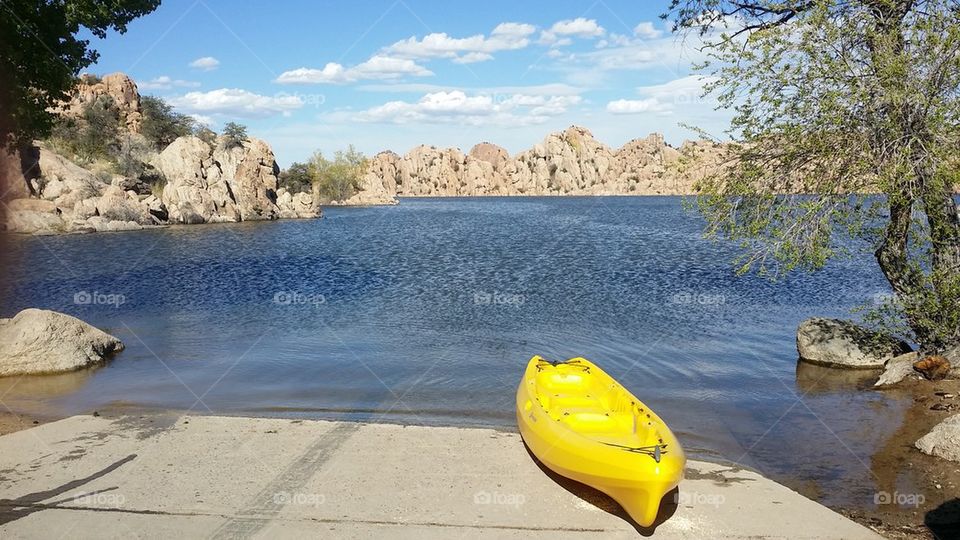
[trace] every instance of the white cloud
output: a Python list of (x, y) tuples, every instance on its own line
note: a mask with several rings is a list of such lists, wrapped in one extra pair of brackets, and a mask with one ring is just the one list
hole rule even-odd
[(345, 68), (342, 64), (331, 62), (322, 69), (308, 68), (304, 67), (284, 72), (277, 77), (276, 82), (283, 84), (343, 84), (364, 80), (393, 79), (405, 76), (432, 76), (432, 72), (410, 59), (376, 55), (366, 61), (350, 68)]
[(662, 84), (639, 87), (636, 90), (641, 99), (630, 100), (622, 99), (609, 102), (606, 108), (608, 112), (615, 114), (634, 114), (650, 112), (668, 114), (678, 109), (689, 111), (692, 107), (705, 105), (712, 109), (715, 105), (715, 100), (711, 98), (702, 98), (704, 85), (715, 79), (698, 75), (690, 75), (672, 80)]
[(597, 23), (595, 19), (588, 19), (581, 17), (575, 19), (559, 21), (555, 23), (548, 29), (541, 32), (540, 37), (540, 43), (554, 46), (563, 46), (572, 43), (571, 37), (591, 38), (603, 36), (606, 32), (604, 28)]
[(210, 116), (199, 114), (194, 113), (189, 115), (193, 120), (199, 124), (204, 126), (209, 127), (214, 124), (214, 119)]
[(712, 109), (717, 106), (716, 96), (703, 97), (704, 87), (711, 82), (716, 81), (715, 77), (696, 75), (690, 75), (675, 79), (663, 84), (638, 87), (636, 92), (641, 96), (656, 99), (663, 103), (667, 103), (671, 108), (675, 106), (688, 107), (692, 105), (706, 105)]
[(662, 35), (662, 31), (656, 28), (653, 22), (640, 22), (633, 30), (635, 36), (644, 39), (656, 39)]
[(273, 116), (278, 114), (289, 115), (291, 111), (301, 108), (305, 104), (300, 97), (287, 95), (269, 96), (260, 95), (241, 89), (224, 88), (205, 92), (190, 92), (184, 95), (171, 98), (167, 100), (173, 105), (189, 114), (202, 115), (209, 119), (210, 115), (220, 115), (249, 118), (259, 118)]
[(453, 58), (452, 61), (459, 64), (465, 64), (474, 63), (492, 60), (494, 57), (488, 53), (480, 52), (472, 52)]
[(580, 103), (582, 99), (578, 95), (556, 96), (516, 94), (508, 95), (484, 94), (469, 95), (460, 90), (428, 93), (415, 102), (392, 101), (356, 114), (351, 119), (364, 122), (389, 123), (457, 123), (469, 125), (527, 125), (545, 122), (551, 117), (565, 113), (571, 107)]
[(606, 110), (611, 113), (616, 114), (634, 114), (652, 112), (662, 112), (666, 111), (670, 108), (655, 98), (648, 98), (637, 100), (629, 100), (623, 99), (612, 101), (607, 104)]
[[(510, 95), (514, 94), (535, 95), (561, 95), (565, 96), (572, 95), (577, 95), (583, 92), (583, 88), (562, 83), (546, 83), (541, 85), (480, 87), (467, 90), (472, 93), (483, 94)], [(466, 91), (461, 87), (445, 85), (414, 83), (398, 83), (396, 84), (370, 84), (357, 86), (357, 90), (373, 92), (410, 93), (423, 94), (437, 92), (459, 90)]]
[(190, 81), (177, 79), (173, 79), (170, 77), (165, 75), (154, 78), (148, 81), (138, 81), (137, 84), (138, 88), (142, 90), (164, 90), (176, 87), (181, 88), (200, 87), (200, 83), (195, 81)]
[(197, 58), (188, 65), (193, 68), (198, 69), (205, 71), (210, 71), (218, 68), (220, 64), (219, 60), (213, 57), (209, 56), (205, 57)]
[(529, 36), (535, 32), (535, 27), (529, 24), (508, 22), (499, 24), (488, 36), (480, 34), (462, 38), (456, 38), (444, 33), (431, 33), (419, 39), (415, 36), (394, 43), (383, 50), (388, 54), (413, 59), (447, 58), (464, 63), (493, 59), (492, 53), (505, 50), (513, 50), (525, 48), (530, 44)]

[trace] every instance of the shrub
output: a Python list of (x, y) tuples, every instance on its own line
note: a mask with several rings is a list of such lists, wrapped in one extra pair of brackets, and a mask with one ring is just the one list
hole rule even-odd
[(141, 132), (156, 150), (161, 150), (167, 146), (179, 137), (189, 135), (194, 131), (194, 122), (192, 118), (184, 114), (174, 112), (172, 107), (161, 98), (153, 96), (142, 96), (141, 101), (141, 109), (143, 117), (141, 128)]
[(137, 178), (144, 172), (147, 159), (151, 150), (151, 145), (144, 137), (137, 135), (127, 133), (121, 139), (119, 149), (116, 158), (116, 169), (118, 173), (128, 178)]
[(292, 193), (310, 191), (313, 181), (309, 164), (299, 162), (295, 162), (279, 174), (279, 186), (285, 188)]
[(308, 166), (315, 185), (321, 197), (329, 201), (342, 201), (353, 195), (359, 188), (360, 177), (365, 170), (367, 163), (365, 156), (350, 145), (346, 151), (337, 151), (332, 161), (326, 159), (318, 150), (312, 157)]
[(245, 126), (233, 122), (229, 122), (224, 125), (222, 134), (223, 138), (223, 144), (226, 149), (234, 146), (240, 146), (248, 137)]
[(162, 199), (163, 192), (167, 182), (162, 176), (158, 179), (150, 184), (150, 193), (158, 198)]
[(193, 131), (193, 135), (199, 138), (211, 146), (215, 145), (217, 141), (217, 134), (209, 128), (203, 124), (195, 123)]

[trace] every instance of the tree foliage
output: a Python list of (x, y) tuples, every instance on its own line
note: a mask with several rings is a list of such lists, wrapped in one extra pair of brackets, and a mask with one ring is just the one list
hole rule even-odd
[(359, 188), (360, 179), (367, 166), (367, 160), (363, 154), (350, 145), (345, 151), (336, 151), (333, 160), (327, 160), (320, 151), (315, 152), (307, 164), (310, 176), (317, 191), (322, 198), (329, 201), (343, 201), (356, 193)]
[(298, 162), (293, 162), (287, 169), (283, 170), (279, 176), (279, 186), (285, 188), (292, 193), (308, 191), (312, 188), (313, 178), (309, 164)]
[(94, 100), (84, 104), (78, 117), (58, 117), (52, 129), (51, 135), (54, 146), (67, 155), (84, 163), (100, 159), (112, 160), (120, 145), (118, 138), (119, 128), (119, 112), (110, 96), (102, 95)]
[(224, 145), (226, 147), (240, 146), (245, 141), (248, 139), (247, 128), (240, 124), (232, 122), (228, 122), (224, 125), (222, 133)]
[(159, 97), (151, 96), (142, 96), (141, 101), (141, 109), (142, 115), (141, 132), (153, 145), (155, 149), (162, 150), (177, 138), (183, 136), (190, 135), (194, 129), (194, 121), (190, 116), (175, 112), (172, 106)]
[(850, 253), (858, 241), (868, 243), (896, 296), (873, 315), (875, 320), (900, 321), (899, 329), (926, 349), (939, 349), (960, 342), (960, 228), (954, 196), (960, 135), (960, 6), (953, 0), (673, 0), (665, 17), (674, 20), (674, 29), (702, 43), (706, 59), (699, 69), (708, 77), (707, 92), (716, 95), (721, 105), (734, 111), (730, 134), (736, 142), (724, 167), (699, 183), (698, 206), (707, 220), (707, 234), (739, 240), (744, 249), (739, 268), (777, 277), (794, 269), (820, 269), (833, 256)]
[(105, 38), (108, 29), (123, 33), (131, 20), (153, 11), (159, 4), (160, 0), (113, 0), (109, 2), (90, 0), (4, 0), (0, 7), (0, 67), (4, 80), (0, 87), (0, 134), (6, 139), (3, 143), (21, 142), (48, 135), (56, 116), (49, 110), (59, 102), (67, 100), (78, 73), (97, 60), (97, 52), (89, 47), (89, 41), (77, 38), (76, 34), (84, 28), (98, 38)]

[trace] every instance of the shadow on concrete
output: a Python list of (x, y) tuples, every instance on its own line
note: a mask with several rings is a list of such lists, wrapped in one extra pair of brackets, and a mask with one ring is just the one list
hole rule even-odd
[(661, 500), (657, 518), (651, 526), (644, 527), (635, 522), (623, 508), (614, 500), (604, 493), (590, 486), (565, 477), (556, 473), (541, 463), (524, 442), (524, 446), (527, 452), (540, 469), (555, 482), (572, 494), (592, 505), (627, 522), (640, 534), (644, 536), (652, 536), (658, 527), (676, 513), (679, 491), (677, 487), (665, 494)]
[(23, 518), (33, 513), (50, 508), (56, 508), (55, 504), (41, 504), (46, 500), (68, 492), (106, 475), (136, 458), (138, 454), (131, 454), (104, 468), (87, 476), (48, 490), (28, 494), (16, 499), (0, 499), (0, 526)]
[(927, 512), (924, 519), (924, 523), (938, 539), (956, 538), (960, 538), (960, 498), (954, 498)]

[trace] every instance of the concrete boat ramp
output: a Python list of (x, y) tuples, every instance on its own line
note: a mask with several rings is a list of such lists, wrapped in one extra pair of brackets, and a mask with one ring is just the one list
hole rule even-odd
[(0, 437), (0, 538), (223, 538), (246, 537), (275, 538), (641, 538), (881, 538), (868, 529), (754, 472), (692, 460), (678, 492), (668, 497), (678, 502), (663, 504), (656, 526), (648, 529), (636, 527), (610, 499), (593, 490), (545, 472), (527, 452), (518, 434), (485, 429), (446, 428), (260, 418), (185, 416), (169, 413), (109, 417), (78, 416)]

